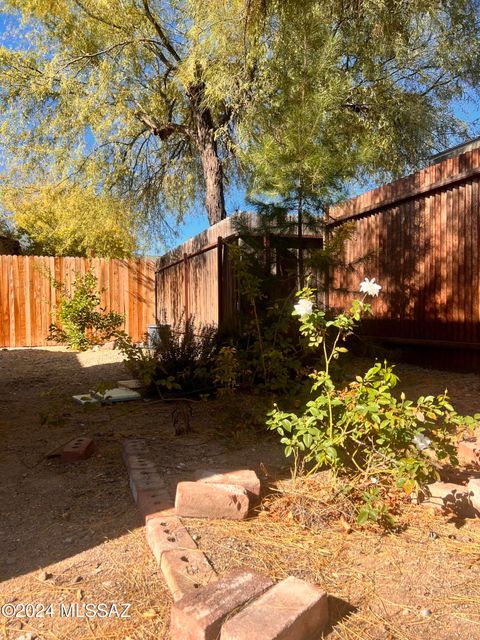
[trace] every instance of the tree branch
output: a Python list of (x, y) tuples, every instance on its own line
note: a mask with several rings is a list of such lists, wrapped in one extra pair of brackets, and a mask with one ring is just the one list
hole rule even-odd
[(102, 17), (95, 14), (86, 7), (84, 5), (80, 0), (74, 0), (74, 3), (89, 16), (89, 17), (106, 25), (114, 28), (121, 31), (125, 31), (123, 27), (112, 22)]
[(135, 117), (139, 120), (156, 136), (163, 140), (165, 140), (175, 133), (190, 137), (191, 133), (187, 127), (173, 122), (161, 123), (154, 117), (149, 114), (142, 109), (135, 113)]
[(147, 0), (142, 0), (145, 13), (147, 18), (151, 23), (154, 27), (164, 46), (176, 61), (180, 63), (181, 59), (168, 38), (165, 33), (160, 24), (153, 15), (150, 8)]

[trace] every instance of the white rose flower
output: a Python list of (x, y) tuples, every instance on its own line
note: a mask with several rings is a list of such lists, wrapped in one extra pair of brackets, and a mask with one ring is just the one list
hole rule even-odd
[(372, 296), (378, 296), (379, 292), (382, 288), (380, 284), (375, 283), (375, 277), (370, 280), (366, 277), (365, 280), (361, 282), (360, 287), (360, 292)]
[(301, 298), (295, 306), (294, 304), (294, 313), (300, 317), (304, 317), (308, 316), (312, 313), (313, 309), (313, 303), (307, 299)]
[(432, 441), (429, 438), (422, 434), (417, 434), (413, 437), (412, 442), (420, 452), (426, 449), (430, 446)]

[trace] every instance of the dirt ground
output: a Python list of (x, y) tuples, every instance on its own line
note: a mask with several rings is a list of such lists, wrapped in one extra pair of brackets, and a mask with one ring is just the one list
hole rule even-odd
[[(129, 377), (116, 351), (100, 351), (78, 354), (59, 348), (0, 350), (0, 545), (0, 605), (12, 604), (17, 613), (29, 613), (28, 617), (10, 617), (11, 606), (0, 612), (0, 637), (8, 640), (26, 637), (54, 640), (85, 638), (133, 639), (168, 638), (169, 595), (144, 540), (144, 533), (131, 497), (121, 456), (122, 439), (131, 436), (146, 437), (160, 471), (168, 477), (173, 490), (176, 481), (198, 468), (228, 466), (267, 470), (269, 482), (288, 473), (280, 448), (255, 420), (249, 397), (227, 402), (220, 400), (194, 403), (191, 421), (195, 431), (190, 435), (175, 438), (172, 419), (175, 403), (140, 402), (86, 409), (70, 400), (73, 393), (84, 393), (99, 383)], [(480, 520), (457, 522), (412, 505), (405, 515), (408, 526), (396, 535), (363, 529), (347, 534), (336, 522), (319, 530), (308, 530), (287, 517), (282, 521), (267, 511), (244, 523), (192, 521), (186, 523), (219, 574), (238, 566), (255, 566), (278, 579), (290, 574), (314, 580), (332, 594), (329, 639), (448, 640), (455, 638), (480, 639)], [(456, 406), (463, 413), (480, 411), (480, 377), (472, 374), (445, 373), (404, 365), (397, 368), (408, 395), (441, 392), (447, 385)], [(97, 444), (95, 455), (87, 461), (66, 464), (47, 456), (72, 438), (83, 433), (93, 434)], [(21, 604), (36, 604), (37, 618)], [(131, 605), (123, 618), (124, 602)]]

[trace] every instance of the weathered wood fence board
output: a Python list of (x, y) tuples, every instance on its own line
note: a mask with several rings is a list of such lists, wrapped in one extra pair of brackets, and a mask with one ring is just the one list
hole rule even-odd
[(427, 343), (431, 342), (480, 346), (480, 150), (476, 149), (426, 168), (412, 175), (366, 193), (332, 209), (329, 233), (334, 233), (338, 226), (350, 221), (354, 223), (354, 233), (344, 248), (343, 265), (332, 270), (329, 303), (332, 308), (345, 308), (358, 292), (360, 282), (366, 277), (374, 277), (383, 287), (380, 297), (373, 301), (374, 317), (363, 324), (365, 332), (377, 337)]
[(32, 256), (0, 255), (0, 347), (44, 346), (50, 344), (47, 339), (49, 325), (55, 318), (55, 311), (58, 306), (60, 293), (53, 285), (52, 278), (62, 282), (70, 289), (76, 276), (83, 275), (89, 270), (93, 270), (98, 279), (100, 289), (104, 290), (101, 296), (101, 304), (109, 310), (113, 310), (125, 315), (124, 329), (137, 341), (142, 340), (148, 325), (155, 323), (155, 259), (119, 260), (96, 258), (42, 257)]

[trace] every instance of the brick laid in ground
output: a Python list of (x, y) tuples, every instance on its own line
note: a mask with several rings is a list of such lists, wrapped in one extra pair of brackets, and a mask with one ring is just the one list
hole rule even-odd
[(457, 448), (459, 461), (464, 464), (469, 465), (480, 468), (480, 442), (477, 438), (473, 438), (463, 441), (459, 443)]
[(162, 555), (166, 552), (174, 549), (178, 550), (197, 549), (197, 546), (179, 518), (175, 516), (150, 516), (146, 523), (146, 533), (147, 541), (152, 552), (158, 563), (160, 564)]
[(165, 497), (167, 494), (165, 484), (161, 476), (156, 471), (134, 470), (129, 470), (129, 482), (132, 495), (136, 503), (140, 507), (143, 499), (151, 493), (153, 494), (159, 492), (165, 493)]
[(260, 499), (261, 487), (260, 481), (256, 473), (252, 470), (245, 469), (241, 470), (228, 471), (219, 469), (215, 469), (209, 470), (203, 469), (195, 472), (194, 476), (194, 480), (201, 482), (212, 483), (220, 483), (237, 485), (244, 488), (249, 496), (250, 502), (252, 506), (258, 503)]
[(249, 500), (246, 490), (236, 485), (198, 482), (187, 482), (178, 482), (175, 503), (176, 514), (185, 517), (220, 519), (242, 520), (248, 515), (249, 505)]
[(175, 516), (174, 502), (165, 487), (145, 488), (134, 486), (131, 492), (135, 491), (134, 498), (136, 500), (137, 506), (143, 519), (147, 521), (151, 518), (159, 516)]
[(426, 486), (430, 495), (424, 495), (421, 501), (422, 505), (440, 510), (450, 511), (462, 517), (475, 517), (474, 509), (470, 499), (469, 492), (466, 486), (452, 483), (442, 482), (436, 482)]
[(142, 455), (127, 455), (125, 461), (126, 466), (129, 473), (134, 470), (139, 471), (147, 471), (151, 473), (156, 472), (156, 468), (155, 464)]
[(215, 572), (208, 562), (205, 554), (197, 549), (188, 550), (176, 550), (166, 551), (161, 555), (160, 568), (168, 587), (172, 594), (173, 600), (177, 601), (189, 593), (194, 592), (201, 587), (209, 584), (216, 576)]
[(267, 577), (257, 572), (248, 570), (236, 570), (198, 590), (186, 595), (172, 606), (171, 615), (171, 640), (218, 640), (222, 624), (228, 616), (235, 614), (238, 609), (261, 594), (272, 585), (272, 581)]
[(221, 640), (251, 640), (256, 637), (265, 640), (317, 640), (328, 623), (328, 603), (327, 594), (318, 586), (290, 576), (270, 589), (243, 609), (224, 624), (222, 628)]
[(230, 619), (223, 625), (221, 633), (221, 640), (251, 640), (255, 639), (270, 640), (318, 640), (328, 622), (328, 603), (327, 594), (319, 587), (294, 577), (289, 577), (271, 588), (249, 604), (241, 611)]
[(126, 463), (128, 456), (148, 456), (148, 451), (147, 446), (145, 440), (137, 438), (132, 438), (124, 441), (123, 446), (123, 457)]
[(92, 455), (94, 450), (94, 443), (93, 439), (87, 436), (83, 436), (75, 439), (70, 442), (63, 447), (61, 455), (62, 461), (69, 462), (82, 460), (86, 459)]

